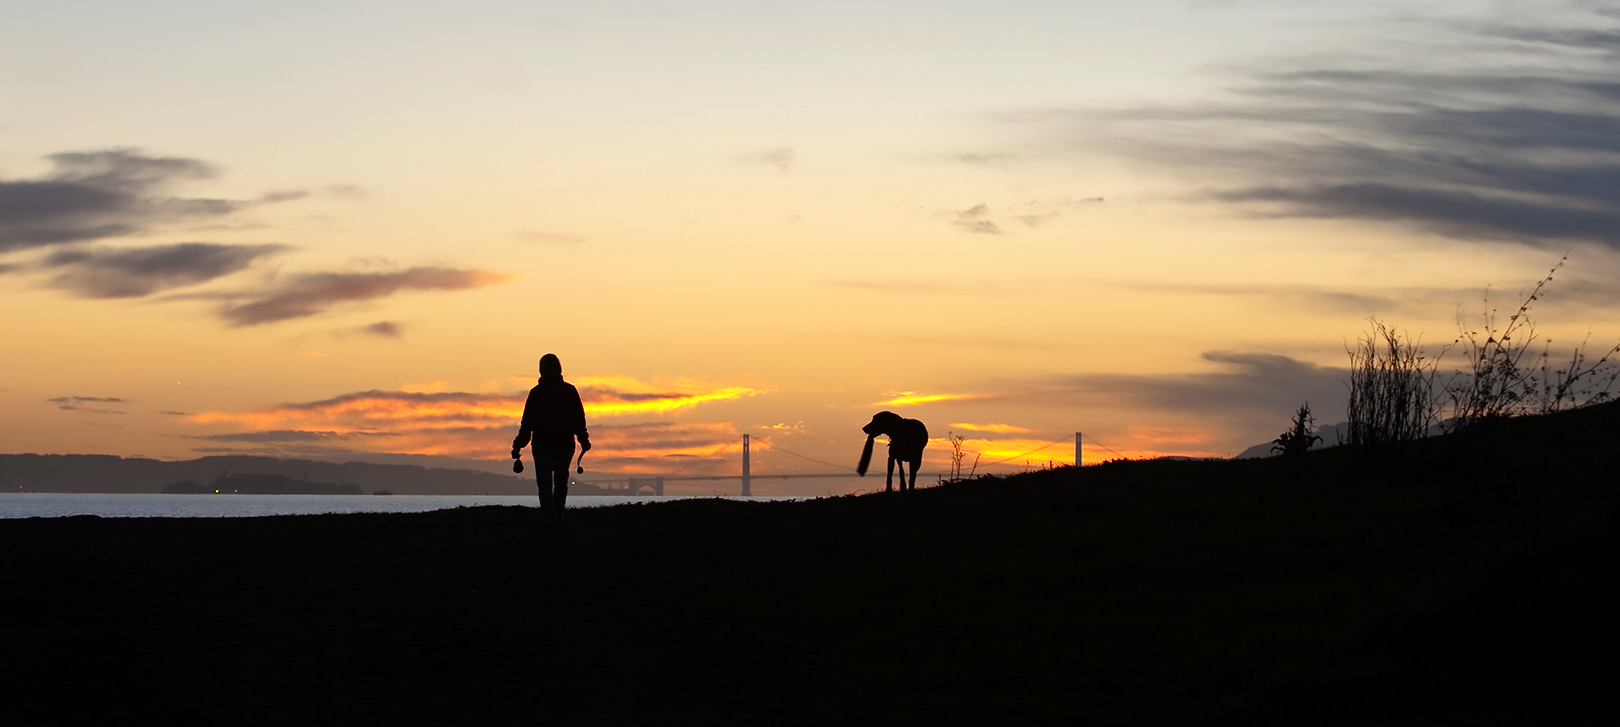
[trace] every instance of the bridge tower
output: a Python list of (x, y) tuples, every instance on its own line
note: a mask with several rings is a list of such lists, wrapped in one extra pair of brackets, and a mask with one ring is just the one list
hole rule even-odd
[(1082, 466), (1082, 439), (1081, 432), (1076, 431), (1075, 434), (1075, 442), (1074, 467), (1078, 468)]
[(741, 495), (744, 497), (751, 497), (750, 445), (749, 435), (745, 433), (742, 438), (741, 461), (742, 468), (741, 483)]

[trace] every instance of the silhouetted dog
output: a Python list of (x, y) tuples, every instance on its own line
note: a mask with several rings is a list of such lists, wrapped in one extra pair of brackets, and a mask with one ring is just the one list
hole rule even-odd
[(922, 453), (928, 441), (928, 433), (923, 423), (917, 420), (903, 418), (891, 412), (883, 411), (875, 415), (870, 423), (862, 428), (868, 436), (857, 469), (858, 474), (863, 476), (869, 467), (875, 438), (880, 435), (886, 435), (890, 438), (887, 467), (886, 491), (893, 491), (893, 477), (896, 461), (909, 465), (910, 471), (909, 483), (903, 467), (901, 474), (901, 490), (914, 489), (917, 472), (922, 460)]

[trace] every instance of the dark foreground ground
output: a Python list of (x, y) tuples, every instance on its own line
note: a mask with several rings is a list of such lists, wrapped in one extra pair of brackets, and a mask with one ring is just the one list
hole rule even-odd
[(1603, 406), (1545, 422), (1518, 422), (1358, 464), (1334, 449), (1296, 462), (1134, 462), (948, 485), (906, 493), (783, 503), (689, 501), (574, 511), (568, 530), (541, 533), (530, 509), (491, 507), (413, 514), (146, 520), (82, 518), (0, 521), (0, 724), (838, 724), (939, 723), (1614, 724), (1617, 632), (1615, 474), (1620, 468), (1620, 410)]

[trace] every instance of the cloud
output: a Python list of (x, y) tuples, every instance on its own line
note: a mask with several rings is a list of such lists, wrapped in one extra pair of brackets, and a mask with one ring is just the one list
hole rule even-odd
[(1133, 440), (1160, 446), (1169, 446), (1175, 448), (1207, 445), (1214, 442), (1215, 437), (1208, 429), (1188, 427), (1168, 427), (1132, 426), (1127, 428), (1126, 435)]
[(992, 221), (986, 218), (987, 214), (987, 205), (982, 203), (966, 209), (954, 212), (951, 224), (959, 229), (976, 234), (982, 234), (997, 235), (1002, 234), (1002, 229)]
[(202, 283), (240, 271), (260, 258), (281, 253), (289, 248), (283, 245), (227, 245), (203, 243), (182, 243), (169, 245), (133, 248), (73, 247), (54, 251), (28, 266), (17, 268), (56, 271), (48, 285), (88, 298), (123, 298), (147, 296), (159, 291)]
[(1038, 228), (1058, 217), (1060, 213), (1050, 212), (1052, 213), (1019, 215), (1015, 218), (1024, 223), (1028, 227), (1032, 229)]
[(252, 326), (317, 315), (335, 305), (379, 299), (407, 290), (460, 290), (483, 287), (505, 281), (509, 276), (492, 272), (435, 267), (417, 267), (398, 272), (378, 273), (307, 273), (290, 276), (271, 289), (248, 295), (248, 302), (226, 304), (220, 311), (221, 317), (234, 327)]
[(1033, 430), (1003, 423), (978, 424), (957, 422), (948, 426), (966, 431), (994, 433), (1000, 434), (1019, 433), (1029, 433)]
[(1074, 396), (1093, 402), (1113, 401), (1128, 407), (1141, 407), (1237, 423), (1245, 419), (1286, 422), (1286, 414), (1308, 401), (1323, 422), (1342, 420), (1348, 369), (1318, 365), (1275, 354), (1210, 351), (1200, 355), (1203, 361), (1218, 366), (1218, 370), (1168, 375), (1084, 374), (1060, 378), (1053, 387), (1037, 386), (1017, 398), (1066, 406), (1072, 405)]
[(310, 193), (304, 190), (287, 190), (276, 192), (270, 192), (260, 196), (256, 201), (259, 203), (274, 203), (299, 200), (309, 197)]
[(981, 203), (965, 209), (942, 213), (955, 228), (974, 234), (997, 235), (1004, 234), (1005, 230), (993, 217), (1013, 220), (1031, 229), (1039, 228), (1061, 216), (1065, 209), (1095, 205), (1102, 202), (1103, 197), (1091, 197), (1082, 199), (1064, 198), (1052, 200), (1032, 200), (1003, 208), (999, 211), (993, 212), (987, 203)]
[(130, 400), (114, 397), (97, 397), (63, 396), (49, 399), (45, 401), (55, 404), (63, 411), (77, 411), (95, 414), (124, 414), (124, 411), (111, 409), (94, 405), (103, 404), (118, 404), (131, 403)]
[(969, 165), (994, 168), (1007, 168), (1020, 161), (1019, 155), (1003, 152), (994, 152), (990, 153), (963, 153), (950, 156), (951, 160)]
[(390, 437), (395, 435), (384, 432), (347, 432), (288, 430), (276, 430), (225, 434), (203, 435), (182, 435), (184, 438), (214, 442), (263, 444), (272, 443), (320, 443), (338, 441), (349, 441), (365, 437)]
[(1186, 294), (1263, 299), (1268, 305), (1283, 302), (1292, 306), (1304, 306), (1336, 312), (1366, 315), (1401, 309), (1414, 305), (1430, 304), (1448, 306), (1465, 299), (1477, 297), (1479, 291), (1450, 288), (1419, 289), (1415, 288), (1383, 289), (1372, 292), (1337, 290), (1323, 287), (1276, 285), (1221, 285), (1141, 282), (1110, 282), (1098, 284), (1120, 289), (1156, 293)]
[(117, 148), (97, 151), (57, 153), (47, 156), (53, 169), (42, 178), (27, 180), (0, 180), (0, 253), (29, 248), (137, 235), (157, 226), (221, 218), (256, 202), (170, 196), (168, 189), (180, 181), (210, 179), (218, 174), (213, 166), (195, 159), (147, 156), (135, 149)]
[[(291, 403), (256, 410), (203, 412), (187, 417), (195, 425), (239, 425), (243, 432), (197, 435), (192, 438), (225, 443), (276, 444), (315, 444), (343, 442), (366, 448), (383, 447), (387, 452), (490, 458), (504, 456), (522, 415), (526, 392), (491, 393), (369, 390), (311, 402)], [(628, 377), (578, 377), (571, 380), (580, 390), (595, 446), (612, 443), (624, 450), (687, 454), (700, 444), (684, 443), (673, 432), (696, 432), (710, 424), (668, 424), (652, 429), (640, 424), (631, 426), (603, 424), (602, 419), (665, 414), (763, 393), (746, 387), (707, 385), (684, 379), (663, 386)], [(643, 432), (635, 442), (618, 442), (624, 431)], [(662, 433), (656, 439), (644, 433), (655, 430)], [(730, 424), (722, 425), (728, 433), (735, 431)]]
[(685, 423), (654, 422), (625, 425), (609, 425), (592, 428), (593, 449), (587, 457), (598, 469), (629, 473), (699, 475), (721, 472), (732, 475), (738, 467), (735, 450), (740, 449), (740, 433), (730, 422), (707, 422)]
[(601, 416), (663, 414), (693, 407), (700, 404), (738, 399), (763, 394), (764, 390), (738, 386), (716, 387), (689, 380), (679, 380), (666, 386), (643, 382), (630, 377), (610, 376), (587, 376), (572, 379), (581, 391), (581, 397), (588, 415)]
[(776, 167), (780, 172), (787, 173), (796, 162), (796, 154), (794, 149), (790, 147), (777, 147), (769, 150), (748, 155), (744, 157), (744, 161), (754, 163), (761, 163)]
[(952, 401), (963, 401), (984, 398), (980, 395), (958, 394), (921, 394), (908, 391), (904, 392), (891, 392), (891, 398), (883, 401), (873, 403), (871, 406), (888, 406), (901, 407)]
[(1033, 200), (1014, 206), (1007, 211), (1012, 217), (1032, 229), (1038, 228), (1062, 216), (1064, 210), (1092, 206), (1104, 202), (1104, 197), (1090, 197), (1081, 199), (1069, 198), (1062, 198), (1054, 200)]
[[(1524, 25), (1482, 27), (1409, 21), (1428, 35), (1421, 49), (1390, 41), (1377, 56), (1320, 55), (1306, 58), (1271, 59), (1248, 67), (1224, 96), (1206, 101), (1112, 110), (1035, 111), (1008, 118), (1057, 131), (1052, 149), (1110, 149), (1207, 185), (1197, 199), (1231, 205), (1254, 216), (1313, 218), (1381, 223), (1448, 238), (1559, 247), (1580, 241), (1620, 249), (1620, 119), (1620, 59), (1613, 42), (1620, 34), (1613, 21), (1595, 19), (1575, 29)], [(1444, 63), (1410, 57), (1447, 43), (1459, 48)]]
[(360, 333), (382, 338), (403, 339), (403, 325), (395, 321), (379, 321), (358, 329)]

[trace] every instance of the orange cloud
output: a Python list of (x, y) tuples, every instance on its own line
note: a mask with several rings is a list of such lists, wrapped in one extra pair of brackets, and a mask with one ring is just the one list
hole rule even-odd
[(645, 414), (661, 414), (688, 408), (704, 403), (732, 400), (762, 394), (763, 390), (737, 386), (713, 388), (685, 378), (666, 386), (657, 385), (622, 376), (585, 376), (574, 380), (579, 389), (588, 416), (615, 416)]
[[(409, 387), (415, 391), (369, 390), (312, 402), (287, 404), (244, 412), (204, 412), (187, 417), (193, 424), (234, 426), (244, 431), (209, 438), (271, 436), (278, 441), (303, 444), (340, 442), (372, 451), (493, 459), (505, 456), (523, 410), (526, 393), (477, 393), (432, 390), (445, 388), (441, 381)], [(628, 462), (671, 457), (696, 457), (728, 441), (718, 433), (736, 434), (732, 424), (630, 425), (639, 429), (597, 425), (599, 419), (646, 414), (660, 414), (763, 393), (747, 387), (706, 387), (687, 380), (664, 388), (626, 377), (582, 377), (577, 380), (596, 448), (613, 450), (613, 457)], [(669, 462), (659, 462), (644, 471), (668, 471)]]
[(941, 394), (925, 395), (907, 391), (908, 392), (898, 392), (892, 399), (875, 403), (871, 406), (908, 406), (950, 401), (978, 399), (983, 397), (977, 395), (955, 394)]
[(952, 423), (948, 426), (966, 431), (1004, 434), (1013, 433), (1029, 433), (1033, 430), (1025, 428), (1002, 423), (979, 424), (967, 423)]

